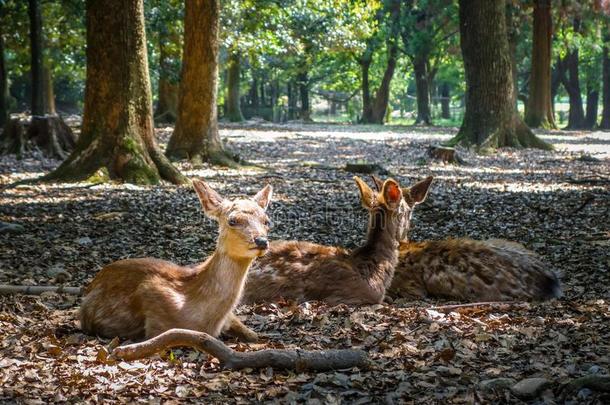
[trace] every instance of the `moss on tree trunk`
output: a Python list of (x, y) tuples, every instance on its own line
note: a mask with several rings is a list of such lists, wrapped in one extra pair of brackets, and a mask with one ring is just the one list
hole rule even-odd
[(545, 149), (552, 149), (550, 145), (536, 137), (518, 115), (514, 98), (513, 79), (507, 35), (504, 0), (460, 0), (459, 9), (461, 45), (464, 62), (467, 88), (466, 95), (466, 109), (464, 118), (460, 131), (449, 143), (475, 147), (481, 151), (507, 146), (514, 147), (533, 147)]
[(162, 178), (175, 183), (186, 183), (186, 178), (180, 174), (160, 152), (154, 139), (152, 113), (152, 106), (147, 57), (143, 7), (142, 0), (127, 2), (120, 0), (92, 0), (87, 2), (87, 71), (85, 104), (81, 135), (74, 151), (56, 170), (44, 178), (51, 181), (76, 181), (88, 179), (100, 168), (105, 168), (111, 179), (140, 184), (155, 184)]
[(218, 0), (186, 0), (184, 28), (185, 32), (182, 67), (180, 84), (177, 122), (166, 151), (167, 156), (172, 159), (188, 159), (196, 162), (203, 161), (224, 165), (236, 165), (235, 160), (223, 149), (218, 129), (217, 114), (217, 84), (219, 41), (218, 42), (220, 5)]

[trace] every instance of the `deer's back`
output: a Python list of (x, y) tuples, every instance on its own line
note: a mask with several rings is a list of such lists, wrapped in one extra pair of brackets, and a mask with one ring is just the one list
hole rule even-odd
[(393, 297), (422, 298), (426, 297), (445, 298), (464, 301), (513, 300), (515, 299), (536, 300), (549, 299), (560, 295), (559, 282), (554, 272), (548, 269), (536, 254), (528, 250), (518, 243), (495, 239), (486, 241), (478, 241), (467, 239), (449, 239), (440, 241), (433, 241), (418, 243), (405, 243), (401, 245), (399, 262), (389, 292)]
[(195, 269), (180, 266), (163, 260), (146, 258), (147, 259), (132, 259), (117, 261), (105, 267), (99, 272), (86, 289), (80, 312), (81, 326), (86, 333), (108, 337), (119, 336), (129, 338), (139, 338), (144, 336), (145, 324), (146, 319), (145, 312), (152, 310), (151, 305), (158, 307), (159, 313), (171, 310), (172, 303), (181, 299), (180, 292), (183, 282), (191, 277), (195, 273)]
[(277, 241), (271, 243), (269, 251), (255, 262), (249, 272), (243, 296), (242, 303), (273, 302), (282, 298), (300, 302), (314, 300), (324, 301), (331, 304), (345, 303), (354, 304), (376, 303), (382, 300), (371, 292), (370, 288), (352, 264), (348, 250), (341, 248), (297, 241)]

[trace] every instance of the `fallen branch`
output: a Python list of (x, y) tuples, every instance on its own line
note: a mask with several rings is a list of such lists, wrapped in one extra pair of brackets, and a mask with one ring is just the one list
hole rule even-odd
[(205, 352), (217, 358), (223, 368), (229, 369), (260, 368), (270, 367), (278, 369), (309, 370), (319, 371), (357, 367), (365, 367), (368, 363), (368, 358), (365, 352), (361, 350), (336, 350), (316, 351), (284, 350), (270, 349), (251, 352), (238, 352), (230, 348), (219, 340), (203, 332), (194, 331), (185, 329), (171, 329), (151, 339), (138, 343), (117, 347), (112, 352), (113, 357), (128, 361), (148, 357), (168, 348), (186, 346)]
[(528, 304), (523, 302), (511, 301), (492, 301), (488, 302), (480, 302), (461, 304), (446, 305), (442, 306), (435, 306), (428, 309), (439, 311), (450, 311), (456, 309), (465, 308), (469, 308), (485, 306), (493, 307), (506, 306), (527, 306)]
[(0, 285), (0, 295), (11, 294), (16, 294), (39, 295), (45, 292), (52, 292), (60, 294), (64, 293), (72, 295), (80, 295), (84, 292), (82, 287), (54, 286), (30, 286), (8, 285)]

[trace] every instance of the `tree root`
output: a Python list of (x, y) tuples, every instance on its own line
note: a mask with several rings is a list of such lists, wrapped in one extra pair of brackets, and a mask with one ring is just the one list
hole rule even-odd
[(251, 352), (238, 352), (230, 348), (219, 340), (203, 332), (181, 329), (171, 329), (151, 339), (138, 343), (118, 347), (113, 350), (112, 357), (128, 361), (148, 357), (168, 348), (183, 346), (191, 347), (209, 354), (217, 358), (223, 368), (228, 369), (261, 368), (270, 367), (278, 369), (308, 370), (319, 371), (357, 367), (364, 367), (368, 365), (368, 358), (365, 352), (361, 350), (338, 350), (316, 351), (286, 350), (269, 349)]

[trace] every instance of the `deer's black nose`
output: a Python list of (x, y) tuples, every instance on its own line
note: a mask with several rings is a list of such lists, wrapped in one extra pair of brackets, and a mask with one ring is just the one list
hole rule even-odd
[(268, 239), (264, 237), (258, 237), (254, 239), (254, 241), (256, 246), (261, 249), (267, 249), (269, 245)]

